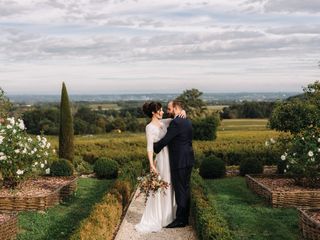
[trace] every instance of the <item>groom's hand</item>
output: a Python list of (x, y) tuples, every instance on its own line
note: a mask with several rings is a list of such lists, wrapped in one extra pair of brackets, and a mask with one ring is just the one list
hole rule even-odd
[(157, 155), (161, 150), (160, 148), (159, 150), (159, 145), (157, 141), (156, 143), (153, 144), (154, 151)]

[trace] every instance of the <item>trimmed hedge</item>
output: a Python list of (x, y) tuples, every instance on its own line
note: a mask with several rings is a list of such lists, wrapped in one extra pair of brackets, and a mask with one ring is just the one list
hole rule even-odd
[(133, 192), (134, 192), (137, 181), (136, 182), (137, 177), (141, 175), (142, 171), (142, 166), (141, 162), (131, 162), (123, 167), (120, 171), (119, 178), (115, 182), (113, 186), (109, 192), (105, 195), (101, 202), (95, 205), (90, 215), (80, 223), (79, 229), (71, 236), (70, 240), (89, 240), (96, 239), (113, 240), (115, 232), (117, 227), (120, 222), (124, 210), (127, 207)]
[(226, 174), (226, 169), (225, 162), (221, 159), (213, 155), (206, 157), (202, 162), (200, 168), (200, 175), (204, 178), (206, 178), (211, 179), (224, 177)]
[(240, 166), (240, 174), (241, 176), (245, 176), (247, 174), (259, 174), (263, 173), (263, 165), (260, 161), (253, 158), (249, 158), (241, 161)]
[(69, 160), (65, 159), (59, 159), (57, 160), (52, 162), (51, 166), (50, 167), (50, 172), (52, 176), (72, 176), (74, 172), (74, 167), (72, 163)]
[(99, 158), (94, 164), (94, 172), (95, 172), (97, 177), (99, 178), (103, 178), (110, 179), (117, 178), (118, 174), (118, 170), (119, 166), (117, 162), (115, 160), (103, 158)]
[(216, 208), (209, 201), (207, 195), (207, 191), (204, 183), (202, 179), (199, 174), (194, 170), (192, 174), (191, 185), (192, 186), (191, 191), (192, 196), (191, 199), (191, 207), (192, 215), (195, 221), (195, 225), (199, 240), (233, 240), (232, 235), (228, 225), (225, 219), (221, 216)]

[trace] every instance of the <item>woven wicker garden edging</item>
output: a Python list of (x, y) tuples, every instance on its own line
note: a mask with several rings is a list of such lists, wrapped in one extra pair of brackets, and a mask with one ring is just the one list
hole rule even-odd
[(311, 212), (320, 212), (320, 208), (312, 208), (310, 209), (299, 209), (299, 227), (302, 234), (303, 239), (316, 240), (320, 240), (320, 222), (313, 219), (310, 215)]
[(70, 179), (70, 181), (65, 185), (59, 187), (55, 190), (48, 194), (40, 196), (30, 196), (18, 197), (12, 196), (0, 197), (0, 211), (5, 212), (32, 210), (43, 211), (59, 203), (63, 199), (71, 194), (76, 190), (77, 186), (77, 178), (75, 177)]
[(296, 190), (290, 191), (272, 190), (266, 186), (259, 182), (258, 178), (261, 177), (278, 178), (282, 177), (278, 175), (256, 175), (246, 175), (246, 182), (248, 187), (254, 192), (263, 197), (274, 207), (306, 207), (308, 208), (313, 207), (315, 208), (320, 207), (320, 190)]
[[(9, 217), (8, 220), (4, 221), (5, 222), (0, 222), (0, 239), (3, 240), (9, 240), (16, 239), (17, 231), (17, 213), (8, 213), (10, 214), (5, 214)], [(0, 214), (2, 214), (1, 212)]]

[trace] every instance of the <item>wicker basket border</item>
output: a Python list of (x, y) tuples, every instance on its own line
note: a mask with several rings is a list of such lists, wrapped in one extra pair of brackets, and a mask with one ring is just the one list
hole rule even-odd
[(272, 190), (258, 181), (256, 178), (262, 177), (273, 178), (285, 178), (284, 176), (275, 174), (271, 175), (257, 174), (250, 175), (246, 175), (246, 181), (247, 185), (252, 191), (265, 198), (268, 202), (270, 204), (274, 207), (295, 207), (308, 208), (312, 207), (315, 208), (320, 207), (320, 190), (314, 190), (296, 191), (298, 190), (290, 191), (277, 191)]
[(302, 235), (303, 239), (318, 240), (320, 240), (320, 222), (317, 221), (312, 218), (308, 213), (314, 211), (320, 211), (320, 208), (310, 208), (308, 209), (304, 208), (300, 208), (298, 209), (299, 213), (299, 225), (300, 231)]
[(71, 194), (76, 190), (78, 177), (74, 177), (70, 179), (71, 181), (64, 185), (59, 187), (50, 193), (42, 196), (16, 197), (14, 196), (0, 197), (0, 211), (5, 212), (30, 210), (43, 211), (59, 203), (62, 199)]
[(17, 214), (16, 212), (10, 213), (0, 212), (0, 214), (5, 214), (10, 216), (9, 220), (6, 221), (2, 223), (0, 223), (0, 236), (2, 240), (9, 240), (16, 239), (17, 231), (18, 231), (17, 226)]

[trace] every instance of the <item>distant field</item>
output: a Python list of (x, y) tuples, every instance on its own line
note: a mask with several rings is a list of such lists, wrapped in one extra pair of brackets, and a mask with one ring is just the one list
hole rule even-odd
[(97, 109), (106, 110), (119, 110), (122, 108), (120, 107), (116, 104), (110, 103), (102, 103), (100, 104), (90, 104), (89, 107), (93, 110), (99, 110)]
[(228, 107), (228, 105), (211, 105), (207, 106), (207, 109), (210, 111), (221, 111), (224, 107)]
[(266, 131), (270, 131), (271, 130), (267, 128), (268, 119), (225, 119), (221, 121), (221, 124), (218, 130), (221, 131)]

